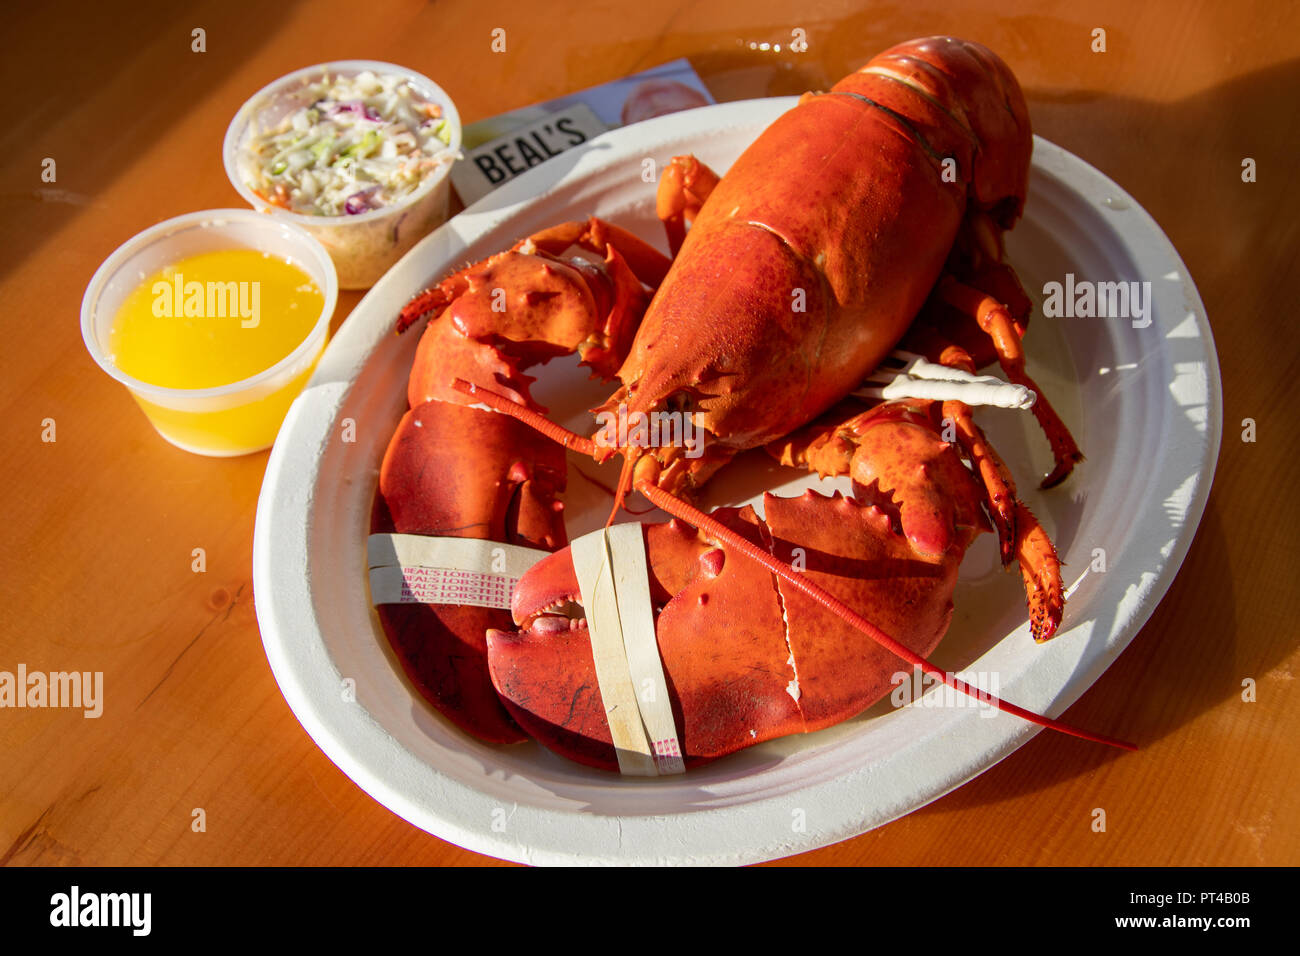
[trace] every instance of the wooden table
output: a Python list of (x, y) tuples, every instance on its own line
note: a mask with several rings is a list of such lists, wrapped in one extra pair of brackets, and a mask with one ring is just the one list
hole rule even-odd
[[(271, 678), (254, 616), (250, 561), (255, 507), (267, 455), (221, 460), (189, 456), (159, 439), (123, 389), (93, 366), (78, 335), (79, 299), (94, 268), (121, 242), (152, 223), (195, 209), (241, 205), (222, 172), (219, 146), (230, 116), (253, 90), (300, 65), (365, 56), (402, 63), (436, 78), (470, 121), (688, 55), (720, 101), (823, 88), (894, 41), (941, 31), (983, 41), (1009, 61), (1025, 88), (1035, 129), (1114, 177), (1154, 215), (1184, 257), (1207, 305), (1223, 366), (1225, 433), (1212, 497), (1182, 571), (1142, 634), (1065, 718), (1085, 727), (1117, 729), (1143, 746), (1129, 755), (1045, 733), (987, 773), (925, 809), (861, 837), (786, 861), (805, 864), (1294, 864), (1300, 861), (1300, 704), (1296, 703), (1297, 509), (1290, 478), (1300, 368), (1294, 319), (1300, 196), (1294, 162), (1300, 139), (1300, 9), (1288, 4), (1134, 4), (1071, 0), (1018, 16), (993, 3), (942, 4), (943, 13), (897, 4), (814, 4), (757, 1), (684, 4), (365, 3), (144, 3), (28, 5), (9, 15), (4, 42), (11, 103), (5, 129), (1, 278), (6, 334), (0, 402), (6, 469), (5, 545), (0, 555), (0, 669), (104, 671), (106, 707), (97, 721), (60, 709), (0, 710), (0, 861), (13, 864), (472, 864), (493, 862), (427, 835), (381, 807), (336, 769), (299, 726)], [(781, 42), (804, 28), (807, 53), (752, 51), (749, 42)], [(489, 30), (507, 29), (507, 54), (491, 53)], [(1242, 183), (1242, 158), (1256, 159), (1258, 182)], [(206, 53), (191, 52), (192, 28), (206, 30)], [(43, 158), (56, 159), (57, 182), (41, 181)], [(1107, 810), (1106, 833), (1091, 830), (1093, 808)], [(1106, 29), (1106, 52), (1091, 51), (1093, 28)], [(1245, 417), (1257, 422), (1257, 442), (1240, 440)], [(1242, 701), (1243, 679), (1256, 681), (1257, 701)], [(196, 547), (206, 549), (206, 572), (191, 570)], [(191, 829), (196, 807), (206, 812), (206, 832)], [(360, 297), (343, 295), (336, 323)], [(51, 418), (57, 441), (41, 440)]]

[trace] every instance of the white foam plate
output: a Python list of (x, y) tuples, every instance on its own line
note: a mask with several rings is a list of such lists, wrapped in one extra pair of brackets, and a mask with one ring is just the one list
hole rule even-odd
[[(417, 335), (393, 336), (394, 317), (412, 295), (449, 271), (546, 226), (595, 213), (665, 247), (642, 163), (691, 151), (722, 172), (772, 120), (795, 103), (794, 97), (721, 104), (613, 131), (508, 183), (420, 243), (356, 306), (288, 416), (270, 457), (257, 511), (254, 570), (257, 615), (268, 658), (285, 698), (308, 733), (338, 766), (381, 804), (432, 834), (480, 853), (527, 863), (751, 864), (847, 839), (913, 811), (974, 777), (1031, 739), (1039, 729), (1004, 714), (944, 704), (941, 687), (910, 708), (881, 705), (828, 731), (766, 743), (675, 778), (627, 779), (574, 765), (531, 742), (509, 748), (483, 744), (458, 731), (424, 702), (404, 679), (367, 600), (365, 543), (380, 459), (402, 412)], [(1000, 572), (992, 535), (983, 535), (964, 561), (952, 628), (933, 658), (940, 667), (983, 674), (988, 689), (1029, 709), (1058, 716), (1092, 684), (1138, 632), (1170, 585), (1189, 547), (1210, 489), (1222, 428), (1218, 363), (1203, 306), (1186, 268), (1153, 219), (1119, 187), (1069, 152), (1037, 138), (1025, 218), (1008, 237), (1008, 255), (1031, 292), (1072, 272), (1077, 280), (1150, 282), (1153, 302), (1147, 328), (1123, 319), (1046, 319), (1037, 309), (1026, 341), (1031, 369), (1077, 437), (1088, 459), (1062, 487), (1045, 493), (1033, 489), (1051, 462), (1046, 442), (1028, 414), (985, 409), (978, 415), (1062, 553), (1071, 593), (1060, 635), (1043, 647), (1030, 640), (1019, 574)], [(587, 383), (573, 362), (557, 361), (541, 369), (536, 394), (560, 420), (589, 434), (595, 426), (584, 411), (613, 388)], [(765, 462), (760, 453), (718, 477), (709, 505), (751, 500), (769, 486), (787, 493), (816, 482)], [(602, 524), (610, 499), (571, 471), (568, 513), (571, 538)], [(1124, 737), (1123, 725), (1091, 728)], [(344, 441), (347, 420), (354, 422), (355, 441)], [(595, 475), (589, 459), (570, 463)]]

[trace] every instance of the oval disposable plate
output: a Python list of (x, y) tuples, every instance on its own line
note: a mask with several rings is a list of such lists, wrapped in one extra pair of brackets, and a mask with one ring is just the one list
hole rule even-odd
[[(883, 703), (829, 731), (767, 743), (677, 777), (629, 780), (572, 764), (531, 743), (510, 747), (485, 745), (461, 733), (428, 706), (404, 679), (367, 600), (365, 541), (380, 460), (402, 411), (417, 334), (392, 335), (395, 314), (412, 295), (445, 273), (556, 222), (599, 214), (663, 246), (644, 169), (690, 151), (722, 171), (794, 98), (723, 103), (610, 132), (531, 171), (488, 196), (419, 244), (357, 305), (287, 417), (269, 461), (257, 513), (254, 564), (257, 615), (270, 664), (289, 705), (323, 752), (375, 799), (422, 829), (477, 852), (528, 863), (750, 863), (804, 851), (850, 837), (917, 809), (985, 770), (1029, 740), (1039, 728), (932, 690), (905, 708)], [(1008, 255), (1030, 291), (1058, 282), (1132, 282), (1141, 297), (1132, 317), (1047, 317), (1037, 308), (1026, 342), (1032, 371), (1072, 428), (1088, 459), (1063, 486), (1046, 493), (1031, 491), (1051, 460), (1045, 441), (1028, 414), (993, 409), (978, 414), (1059, 548), (1069, 574), (1070, 597), (1059, 637), (1040, 647), (1030, 640), (1019, 575), (999, 571), (992, 535), (983, 535), (963, 564), (953, 625), (933, 659), (942, 667), (970, 674), (1007, 700), (1055, 717), (1080, 696), (1135, 636), (1166, 591), (1190, 545), (1210, 488), (1221, 432), (1220, 378), (1211, 334), (1197, 291), (1172, 245), (1146, 211), (1105, 176), (1061, 148), (1037, 138), (1026, 217), (1008, 237)], [(584, 411), (613, 388), (589, 384), (574, 362), (557, 361), (541, 369), (536, 394), (558, 419), (590, 434), (595, 425)], [(759, 453), (721, 474), (707, 504), (739, 503), (772, 486), (788, 493), (817, 482), (767, 463)], [(597, 527), (608, 512), (609, 498), (571, 471), (568, 509), (571, 537)], [(592, 463), (571, 457), (571, 466), (594, 476)], [(1122, 725), (1091, 728), (1123, 737)]]

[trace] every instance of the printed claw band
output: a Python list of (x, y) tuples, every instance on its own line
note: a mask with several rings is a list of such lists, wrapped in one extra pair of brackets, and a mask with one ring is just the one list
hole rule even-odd
[(485, 540), (406, 534), (371, 534), (366, 544), (372, 604), (451, 604), (508, 609), (514, 589), (523, 573), (545, 555), (545, 551)]

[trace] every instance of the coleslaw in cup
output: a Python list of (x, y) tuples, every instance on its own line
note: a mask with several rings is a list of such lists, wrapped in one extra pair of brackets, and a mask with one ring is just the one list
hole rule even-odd
[(289, 74), (264, 87), (241, 107), (227, 130), (223, 149), (226, 172), (233, 186), (250, 206), (305, 229), (325, 246), (335, 264), (341, 289), (368, 288), (419, 240), (447, 219), (451, 168), (461, 149), (461, 123), (454, 104), (442, 89), (426, 77), (402, 67), (378, 61), (348, 60), (315, 65)]

